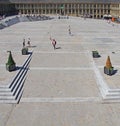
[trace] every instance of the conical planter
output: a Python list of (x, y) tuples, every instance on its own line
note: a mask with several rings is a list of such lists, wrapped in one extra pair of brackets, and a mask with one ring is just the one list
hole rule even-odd
[(113, 75), (114, 73), (114, 66), (113, 68), (110, 60), (110, 59), (109, 55), (106, 62), (106, 66), (104, 66), (104, 73), (108, 75)]
[(13, 59), (11, 52), (12, 51), (8, 51), (9, 53), (8, 62), (6, 64), (6, 70), (8, 70), (10, 72), (15, 70), (16, 68), (16, 64)]
[(104, 73), (108, 75), (113, 75), (114, 73), (114, 67), (109, 68), (105, 67), (104, 68)]

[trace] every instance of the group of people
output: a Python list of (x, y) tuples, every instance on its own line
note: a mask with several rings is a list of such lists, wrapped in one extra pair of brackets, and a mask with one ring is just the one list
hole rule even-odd
[[(27, 44), (29, 48), (31, 46), (30, 42), (30, 38), (28, 38)], [(25, 47), (25, 37), (23, 40), (23, 47)]]
[[(56, 48), (56, 45), (57, 43), (55, 39), (53, 39), (50, 37), (51, 42), (55, 51)], [(69, 35), (71, 35), (71, 29), (70, 24), (68, 28)]]
[[(53, 39), (50, 37), (51, 42), (54, 49), (55, 50), (56, 49), (56, 45), (57, 43), (55, 39)], [(29, 48), (31, 46), (30, 42), (30, 38), (28, 38), (27, 44)], [(71, 29), (70, 24), (68, 28), (69, 35), (71, 35)], [(25, 47), (25, 37), (23, 40), (23, 47)]]

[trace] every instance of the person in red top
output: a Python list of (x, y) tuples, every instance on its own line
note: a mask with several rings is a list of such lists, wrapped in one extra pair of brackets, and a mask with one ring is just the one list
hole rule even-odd
[(54, 48), (55, 50), (56, 48), (56, 43), (57, 43), (55, 39), (52, 39), (50, 36), (50, 39)]

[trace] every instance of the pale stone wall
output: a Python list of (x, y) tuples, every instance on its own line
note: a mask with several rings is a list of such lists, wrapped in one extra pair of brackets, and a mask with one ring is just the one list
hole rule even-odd
[[(116, 17), (120, 16), (120, 2), (101, 2), (95, 1), (97, 2), (91, 1), (85, 1), (87, 2), (81, 1), (65, 1), (59, 2), (61, 1), (55, 1), (50, 3), (47, 1), (39, 1), (37, 4), (37, 1), (27, 2), (18, 2), (13, 1), (12, 5), (14, 5), (16, 10), (21, 14), (58, 14), (65, 15), (82, 16), (91, 16), (93, 18), (102, 18), (104, 14), (105, 15), (109, 15), (116, 16)], [(6, 5), (8, 10), (9, 8), (8, 3), (0, 3), (0, 9), (0, 13), (3, 14), (6, 12)]]
[(47, 3), (46, 4), (44, 3), (40, 3), (38, 4), (16, 4), (15, 6), (17, 10), (18, 8), (19, 12), (19, 13), (24, 14), (59, 14), (66, 15), (83, 16), (90, 16), (90, 15), (94, 18), (99, 18), (103, 17), (104, 14), (110, 14), (110, 4), (106, 3), (108, 4), (96, 3), (62, 3), (64, 4), (56, 3), (51, 4)]
[(115, 17), (119, 17), (120, 15), (120, 4), (111, 4), (111, 8), (110, 6), (111, 10), (111, 15)]

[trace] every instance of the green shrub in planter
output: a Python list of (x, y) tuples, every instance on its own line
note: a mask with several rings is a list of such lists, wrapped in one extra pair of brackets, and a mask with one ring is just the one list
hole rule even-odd
[(28, 53), (28, 49), (29, 48), (25, 47), (23, 48), (22, 49), (22, 55), (27, 55)]
[(16, 68), (16, 63), (14, 61), (12, 56), (11, 51), (7, 51), (9, 52), (8, 62), (6, 64), (6, 69), (10, 72), (15, 70)]
[(92, 54), (93, 58), (97, 58), (101, 56), (99, 54), (98, 51), (92, 51)]

